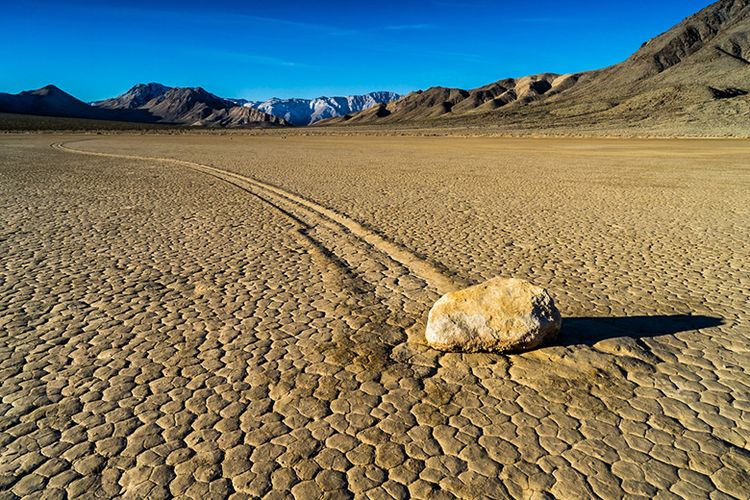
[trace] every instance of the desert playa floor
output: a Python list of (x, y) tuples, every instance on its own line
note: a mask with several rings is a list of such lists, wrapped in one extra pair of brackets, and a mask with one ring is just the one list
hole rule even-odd
[[(104, 136), (4, 135), (0, 146), (0, 498), (87, 496), (281, 498), (527, 497), (746, 498), (750, 488), (750, 141), (288, 136), (270, 135)], [(520, 355), (442, 354), (423, 345), (426, 313), (442, 291), (499, 275), (523, 277), (550, 289), (566, 319), (557, 345)]]

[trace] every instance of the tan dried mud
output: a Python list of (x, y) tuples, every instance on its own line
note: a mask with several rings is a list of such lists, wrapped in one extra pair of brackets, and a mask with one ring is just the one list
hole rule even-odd
[[(256, 136), (6, 136), (0, 138), (0, 490), (6, 496), (248, 497), (455, 497), (744, 497), (748, 489), (750, 419), (749, 320), (750, 141), (288, 136), (274, 133)], [(426, 313), (442, 291), (497, 275), (522, 277), (549, 288), (566, 319), (557, 345), (520, 355), (441, 354), (423, 345)]]

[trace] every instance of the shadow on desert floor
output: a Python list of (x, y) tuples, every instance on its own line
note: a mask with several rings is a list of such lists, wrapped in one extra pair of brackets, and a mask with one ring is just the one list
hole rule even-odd
[(580, 317), (564, 318), (562, 330), (555, 345), (568, 346), (585, 344), (590, 346), (600, 341), (612, 338), (627, 337), (636, 339), (649, 338), (723, 325), (724, 319), (701, 315), (683, 315), (674, 315), (636, 316), (620, 317)]

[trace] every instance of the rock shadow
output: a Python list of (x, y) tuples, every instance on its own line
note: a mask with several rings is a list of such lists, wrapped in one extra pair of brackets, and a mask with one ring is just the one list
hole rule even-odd
[(719, 326), (725, 323), (723, 319), (709, 316), (681, 314), (683, 315), (674, 315), (636, 316), (620, 317), (580, 317), (564, 318), (561, 332), (555, 344), (563, 346), (584, 345), (591, 346), (600, 341), (612, 338), (627, 337), (638, 339), (669, 335), (694, 330)]

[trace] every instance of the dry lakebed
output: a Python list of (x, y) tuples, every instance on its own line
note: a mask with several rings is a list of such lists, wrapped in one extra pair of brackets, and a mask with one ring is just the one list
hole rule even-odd
[[(704, 498), (747, 498), (750, 486), (750, 140), (352, 136), (269, 133), (106, 135), (7, 134), (0, 136), (0, 498), (146, 497), (237, 498)], [(447, 353), (431, 349), (424, 340), (428, 311), (443, 293), (498, 276), (524, 278), (549, 290), (563, 316), (562, 331), (552, 343), (521, 354)]]

